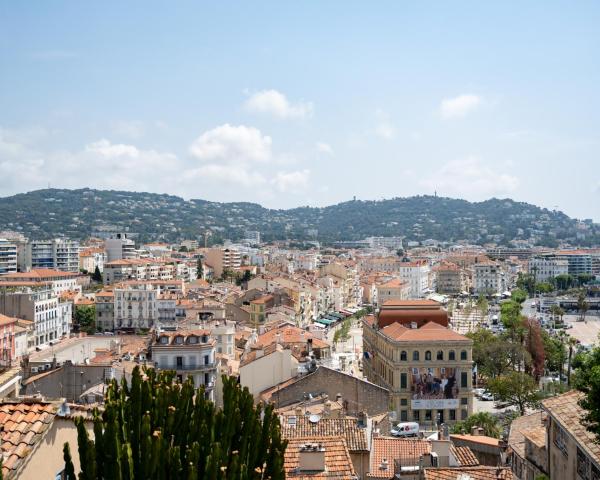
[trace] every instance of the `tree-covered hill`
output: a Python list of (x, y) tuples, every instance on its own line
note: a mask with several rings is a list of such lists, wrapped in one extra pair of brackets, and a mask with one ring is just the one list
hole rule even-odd
[(260, 231), (264, 240), (293, 239), (316, 239), (327, 242), (362, 239), (369, 236), (404, 236), (408, 240), (422, 241), (428, 239), (447, 241), (466, 240), (475, 243), (489, 243), (507, 244), (512, 240), (534, 240), (536, 244), (552, 246), (563, 241), (583, 246), (600, 244), (600, 225), (580, 222), (562, 213), (507, 199), (492, 199), (475, 203), (457, 199), (428, 196), (421, 196), (375, 201), (351, 201), (321, 208), (304, 207), (286, 210), (267, 209), (252, 203), (220, 203), (193, 199), (188, 201), (176, 196), (160, 194), (84, 189), (44, 189), (0, 199), (0, 230), (20, 231), (29, 238), (47, 238), (57, 236), (84, 238), (104, 229), (136, 232), (140, 240), (161, 239), (170, 241), (200, 237), (210, 230), (213, 239), (241, 239), (248, 230)]

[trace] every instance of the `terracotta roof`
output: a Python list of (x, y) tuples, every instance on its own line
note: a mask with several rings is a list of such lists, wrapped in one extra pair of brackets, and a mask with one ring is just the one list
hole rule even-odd
[(546, 415), (545, 412), (539, 411), (534, 413), (516, 418), (511, 424), (508, 439), (508, 446), (518, 455), (522, 458), (525, 458), (525, 438), (524, 434), (529, 430), (538, 428), (544, 426), (544, 419)]
[(328, 348), (329, 344), (317, 338), (311, 333), (297, 327), (287, 326), (272, 329), (259, 336), (257, 340), (257, 346), (265, 346), (277, 342), (277, 335), (280, 334), (280, 339), (279, 343), (283, 345), (306, 343), (308, 339), (313, 339), (313, 348)]
[(494, 438), (483, 435), (471, 435), (451, 434), (449, 439), (453, 440), (455, 439), (485, 445), (496, 447), (499, 447), (499, 439)]
[(580, 399), (585, 395), (581, 392), (573, 390), (568, 392), (542, 401), (543, 408), (566, 430), (574, 437), (580, 447), (586, 451), (594, 460), (596, 463), (600, 463), (600, 444), (595, 442), (595, 437), (593, 433), (589, 432), (582, 423), (585, 411), (579, 404)]
[(11, 478), (19, 468), (23, 460), (40, 440), (54, 419), (57, 407), (49, 403), (17, 403), (5, 402), (0, 405), (0, 425), (2, 425), (1, 442), (1, 448), (4, 458), (2, 471), (5, 479), (10, 474)]
[(426, 300), (389, 300), (383, 303), (383, 307), (413, 307), (417, 306), (426, 307), (433, 307), (440, 308), (440, 303), (433, 300), (424, 299)]
[[(320, 437), (303, 438), (298, 438), (290, 439), (284, 454), (284, 466), (286, 478), (300, 480), (324, 480), (328, 479), (343, 480), (353, 480), (356, 476), (349, 452), (344, 438)], [(300, 447), (308, 443), (313, 443), (321, 444), (325, 451), (325, 470), (321, 471), (303, 471), (299, 470), (299, 463)]]
[(376, 477), (380, 477), (382, 472), (380, 469), (383, 459), (387, 460), (388, 468), (385, 472), (385, 477), (390, 478), (393, 476), (394, 468), (394, 460), (400, 460), (405, 465), (418, 466), (420, 457), (431, 452), (431, 442), (423, 439), (406, 439), (387, 437), (375, 437), (372, 439), (369, 476)]
[(471, 342), (470, 339), (448, 328), (442, 326), (434, 322), (430, 322), (417, 329), (407, 328), (400, 324), (394, 323), (383, 328), (381, 332), (395, 341), (408, 342), (422, 341), (426, 342), (435, 341), (456, 341)]
[(523, 433), (524, 437), (534, 444), (537, 448), (544, 448), (546, 444), (546, 435), (547, 431), (545, 426), (540, 426), (524, 431)]
[(274, 299), (272, 295), (265, 295), (250, 301), (250, 303), (257, 304), (264, 304)]
[[(381, 288), (397, 288), (405, 286), (408, 286), (408, 283), (400, 279), (394, 278), (384, 283), (379, 286)], [(384, 304), (387, 303), (386, 301)]]
[(481, 466), (477, 467), (466, 467), (444, 468), (427, 468), (423, 469), (423, 476), (424, 480), (455, 480), (463, 478), (471, 480), (511, 480), (515, 478), (509, 467), (494, 467)]
[(41, 268), (39, 269), (34, 269), (28, 272), (20, 272), (5, 274), (0, 277), (0, 279), (26, 279), (41, 280), (56, 277), (73, 278), (79, 276), (79, 274), (72, 272), (67, 272), (51, 269), (45, 269)]
[(360, 428), (357, 423), (357, 420), (344, 418), (322, 418), (316, 423), (311, 423), (306, 416), (296, 417), (296, 425), (289, 425), (286, 421), (282, 421), (282, 434), (283, 438), (291, 439), (295, 438), (340, 437), (344, 438), (350, 452), (365, 451), (369, 450), (366, 432), (366, 428)]
[(456, 459), (461, 466), (478, 466), (479, 462), (477, 458), (473, 452), (469, 447), (463, 446), (457, 447), (453, 445), (450, 448), (450, 449)]
[(1, 314), (0, 315), (0, 326), (8, 325), (12, 323), (16, 323), (18, 320), (18, 319)]

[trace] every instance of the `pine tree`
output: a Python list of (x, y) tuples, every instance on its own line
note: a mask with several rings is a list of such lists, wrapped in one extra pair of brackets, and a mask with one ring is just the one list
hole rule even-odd
[(94, 272), (92, 276), (92, 280), (93, 280), (96, 282), (101, 283), (103, 282), (103, 278), (98, 266), (96, 266)]
[(279, 422), (272, 406), (254, 406), (253, 398), (247, 388), (241, 389), (235, 379), (223, 376), (224, 406), (218, 410), (211, 401), (206, 399), (204, 388), (195, 389), (191, 377), (181, 383), (176, 381), (173, 371), (142, 370), (137, 366), (133, 371), (131, 383), (112, 381), (107, 390), (103, 415), (96, 413), (94, 419), (95, 442), (89, 439), (82, 420), (77, 421), (79, 453), (82, 467), (81, 480), (110, 479), (120, 480), (151, 479), (215, 480), (268, 478), (275, 480), (284, 479), (283, 458), (286, 442), (281, 439)]
[[(63, 446), (63, 458), (65, 463), (64, 474), (64, 480), (76, 480), (74, 468), (70, 451), (70, 447), (68, 442), (65, 442)], [(0, 466), (0, 480), (2, 475), (1, 464)]]

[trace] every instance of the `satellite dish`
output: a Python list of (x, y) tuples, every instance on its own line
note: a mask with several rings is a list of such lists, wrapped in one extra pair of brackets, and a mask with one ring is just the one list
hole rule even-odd
[(309, 416), (309, 422), (313, 424), (315, 424), (319, 422), (320, 420), (320, 416), (316, 414), (313, 414)]

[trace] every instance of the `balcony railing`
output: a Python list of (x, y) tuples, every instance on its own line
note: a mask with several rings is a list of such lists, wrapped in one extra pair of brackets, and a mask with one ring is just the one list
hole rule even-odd
[(173, 364), (157, 363), (156, 366), (157, 368), (165, 370), (188, 371), (193, 371), (197, 370), (198, 371), (212, 369), (217, 365), (213, 362), (208, 364), (187, 364), (179, 365)]

